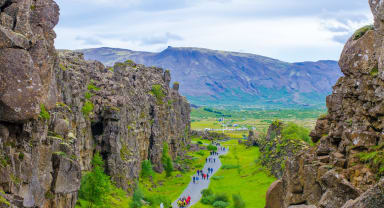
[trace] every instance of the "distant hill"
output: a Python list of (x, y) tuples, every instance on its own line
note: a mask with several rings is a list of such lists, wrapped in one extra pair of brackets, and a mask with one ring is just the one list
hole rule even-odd
[(181, 84), (180, 92), (189, 99), (191, 103), (198, 105), (244, 105), (256, 107), (320, 107), (325, 106), (325, 97), (332, 92), (332, 87), (342, 74), (336, 61), (328, 61), (289, 63), (266, 57), (252, 54), (195, 48), (183, 48), (169, 47), (163, 51), (158, 53), (133, 51), (125, 49), (107, 48), (84, 49), (85, 59), (98, 60), (107, 65), (112, 65), (116, 62), (122, 62), (129, 59), (135, 62), (149, 66), (156, 66), (171, 70), (173, 81), (177, 81)]

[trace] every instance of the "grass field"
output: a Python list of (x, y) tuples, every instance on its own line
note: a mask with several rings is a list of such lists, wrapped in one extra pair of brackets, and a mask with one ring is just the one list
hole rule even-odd
[[(286, 123), (293, 122), (301, 126), (311, 129), (315, 126), (317, 118), (321, 115), (325, 113), (325, 110), (319, 109), (309, 109), (287, 110), (246, 110), (221, 110), (206, 108), (200, 108), (196, 109), (193, 109), (191, 115), (191, 126), (192, 130), (204, 130), (207, 128), (214, 129), (218, 132), (223, 132), (219, 129), (227, 129), (239, 128), (254, 129), (258, 132), (265, 132), (269, 126), (274, 120), (278, 119)], [(243, 138), (244, 136), (248, 136), (248, 131), (238, 131), (224, 130), (225, 133), (232, 138)], [(220, 121), (223, 117), (225, 122)], [(223, 128), (223, 122), (225, 126)]]
[[(266, 171), (260, 165), (255, 162), (259, 155), (260, 154), (257, 147), (246, 148), (244, 145), (238, 145), (236, 140), (231, 140), (223, 144), (230, 147), (229, 153), (221, 158), (222, 165), (239, 165), (241, 169), (220, 169), (214, 176), (219, 176), (219, 180), (212, 180), (209, 188), (213, 190), (216, 193), (225, 193), (231, 198), (232, 194), (240, 194), (245, 202), (247, 207), (258, 208), (263, 208), (265, 205), (265, 198), (266, 192), (271, 183), (276, 179), (268, 175)], [(192, 207), (194, 208), (212, 208), (212, 205), (205, 205), (200, 202)], [(233, 202), (228, 208), (233, 208)], [(239, 159), (237, 162), (236, 155)]]

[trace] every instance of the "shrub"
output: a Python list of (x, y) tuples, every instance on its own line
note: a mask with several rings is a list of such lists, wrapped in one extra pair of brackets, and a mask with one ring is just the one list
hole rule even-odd
[(153, 176), (153, 171), (151, 162), (152, 161), (146, 160), (142, 162), (142, 166), (141, 175), (142, 177), (147, 178), (150, 176)]
[(84, 116), (88, 117), (91, 112), (92, 112), (94, 108), (94, 104), (91, 102), (87, 100), (84, 104), (82, 108), (82, 112)]
[(207, 148), (209, 151), (217, 151), (217, 146), (212, 145), (208, 145)]
[(166, 176), (169, 177), (171, 176), (174, 169), (173, 170), (173, 165), (172, 160), (168, 152), (168, 145), (165, 141), (163, 145), (163, 146), (162, 163), (164, 168), (166, 172)]
[(218, 194), (216, 194), (215, 197), (215, 201), (218, 201), (229, 202), (229, 198), (226, 194), (222, 193)]
[(366, 26), (365, 26), (357, 30), (353, 35), (353, 40), (357, 40), (361, 38), (361, 37), (365, 35), (365, 33), (369, 31), (370, 30), (374, 30), (374, 26), (372, 25), (368, 25)]
[(215, 201), (212, 205), (214, 206), (212, 207), (219, 208), (225, 208), (230, 205), (229, 204), (228, 202), (220, 201)]
[(196, 142), (201, 145), (204, 143), (201, 141)]
[(50, 118), (50, 114), (46, 109), (44, 104), (41, 104), (40, 107), (40, 113), (39, 117), (44, 120), (49, 120)]
[(310, 132), (311, 131), (304, 127), (303, 127), (291, 122), (290, 122), (283, 128), (282, 133), (282, 135), (284, 139), (300, 139), (308, 143), (309, 144), (311, 144), (311, 139), (309, 135)]
[(247, 207), (245, 205), (245, 203), (240, 194), (233, 194), (232, 197), (234, 204), (234, 208), (243, 208)]
[(211, 189), (203, 189), (201, 192), (201, 193), (203, 197), (213, 195), (213, 193)]
[(209, 195), (207, 196), (203, 196), (201, 200), (201, 203), (209, 205), (212, 205), (215, 201), (215, 196), (213, 195)]
[(154, 95), (157, 100), (158, 105), (159, 104), (162, 104), (163, 103), (163, 99), (165, 96), (164, 92), (163, 91), (162, 86), (158, 84), (154, 85), (153, 85), (151, 90), (151, 94)]
[(144, 197), (143, 193), (140, 187), (138, 186), (137, 186), (133, 194), (132, 199), (130, 206), (132, 208), (141, 208), (143, 205), (142, 201)]
[(201, 156), (204, 156), (205, 155), (204, 151), (201, 150), (197, 152), (195, 153)]

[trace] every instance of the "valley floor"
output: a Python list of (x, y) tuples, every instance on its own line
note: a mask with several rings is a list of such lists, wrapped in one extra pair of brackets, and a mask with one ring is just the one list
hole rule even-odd
[[(265, 198), (267, 190), (272, 182), (276, 179), (268, 175), (267, 171), (263, 169), (261, 165), (257, 163), (257, 159), (260, 153), (257, 147), (250, 147), (248, 148), (244, 145), (239, 145), (237, 140), (231, 140), (222, 144), (231, 148), (229, 152), (226, 156), (221, 156), (222, 167), (215, 175), (209, 187), (214, 193), (222, 194), (221, 193), (227, 194), (230, 199), (230, 204), (229, 208), (233, 208), (232, 194), (240, 194), (244, 201), (247, 207), (258, 208), (263, 208), (265, 205)], [(193, 208), (208, 208), (213, 207), (210, 205), (205, 205), (200, 202), (193, 206)], [(232, 167), (237, 167), (226, 169), (226, 167)]]

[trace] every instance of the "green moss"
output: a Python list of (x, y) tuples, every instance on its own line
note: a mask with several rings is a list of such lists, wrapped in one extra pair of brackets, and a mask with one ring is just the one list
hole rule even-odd
[(70, 107), (64, 103), (62, 102), (57, 102), (56, 105), (56, 107), (62, 108), (66, 108), (69, 112), (72, 112)]
[(161, 85), (157, 84), (155, 85), (153, 85), (150, 93), (157, 99), (157, 103), (160, 104), (164, 103), (163, 102), (163, 99), (165, 96), (164, 92)]
[(130, 61), (129, 59), (125, 61), (125, 63), (131, 65), (135, 65), (135, 62), (131, 60)]
[(378, 74), (378, 68), (376, 67), (372, 69), (370, 73), (371, 76), (376, 77)]
[(5, 206), (10, 206), (10, 204), (8, 200), (4, 198), (1, 194), (6, 194), (2, 191), (1, 190), (0, 199), (0, 206), (7, 205)]
[(122, 144), (122, 148), (120, 150), (120, 156), (123, 161), (128, 161), (129, 159), (132, 155), (132, 153), (128, 148), (126, 144)]
[(58, 151), (53, 153), (53, 154), (60, 156), (66, 157), (68, 155), (66, 153), (61, 151)]
[(36, 8), (36, 6), (35, 5), (31, 5), (30, 8), (33, 12)]
[(372, 25), (368, 25), (366, 26), (365, 26), (357, 30), (353, 35), (353, 40), (357, 40), (361, 38), (361, 37), (365, 35), (365, 33), (369, 31), (370, 30), (374, 30), (374, 26)]
[(22, 152), (20, 152), (18, 156), (19, 160), (22, 161), (23, 161), (24, 157), (24, 153)]
[(50, 118), (50, 114), (46, 109), (44, 104), (41, 104), (40, 107), (40, 115), (39, 117), (44, 120), (49, 120)]
[(85, 94), (85, 98), (88, 100), (90, 100), (93, 96), (93, 94), (89, 92), (86, 92)]
[(109, 67), (108, 69), (109, 71), (114, 72), (114, 68), (113, 67)]
[(87, 89), (90, 91), (100, 91), (101, 89), (100, 88), (95, 86), (92, 80), (91, 83), (88, 84)]
[(19, 185), (22, 183), (22, 180), (18, 177), (12, 174), (10, 175), (11, 179), (11, 180), (14, 184)]
[(94, 108), (94, 104), (91, 102), (87, 100), (84, 104), (82, 108), (82, 112), (84, 116), (88, 117), (93, 110)]
[(60, 63), (59, 65), (60, 69), (62, 69), (64, 71), (68, 70), (67, 69), (64, 65)]
[(325, 114), (321, 114), (319, 117), (319, 119), (325, 119), (326, 118), (328, 114), (326, 112)]
[(47, 191), (45, 194), (45, 199), (50, 200), (54, 199), (55, 197), (55, 196), (51, 191)]

